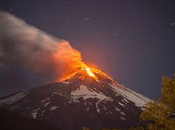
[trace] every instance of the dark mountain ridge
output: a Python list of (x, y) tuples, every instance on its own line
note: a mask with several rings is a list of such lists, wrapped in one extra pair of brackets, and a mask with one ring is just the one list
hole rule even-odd
[(0, 107), (14, 112), (18, 113), (24, 117), (31, 117), (36, 120), (42, 120), (57, 128), (64, 130), (81, 130), (85, 126), (92, 128), (96, 130), (106, 127), (109, 128), (118, 128), (125, 129), (132, 126), (139, 126), (139, 113), (144, 109), (144, 105), (151, 100), (146, 97), (131, 90), (121, 85), (115, 81), (110, 77), (98, 69), (92, 70), (93, 74), (89, 74), (87, 70), (83, 68), (80, 68), (73, 73), (59, 82), (56, 82), (44, 85), (40, 87), (21, 92), (0, 100)]

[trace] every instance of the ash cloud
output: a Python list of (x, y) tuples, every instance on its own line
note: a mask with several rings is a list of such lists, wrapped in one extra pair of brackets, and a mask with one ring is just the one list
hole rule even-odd
[[(6, 12), (1, 11), (0, 14), (0, 60), (1, 66), (5, 67), (4, 66), (4, 64), (20, 64), (22, 67), (26, 67), (34, 72), (38, 74), (47, 74), (52, 75), (52, 70), (54, 71), (60, 67), (63, 68), (63, 66), (69, 66), (68, 62), (73, 60), (77, 61), (81, 61), (81, 55), (78, 51), (71, 47), (71, 46), (68, 42), (63, 39), (60, 39), (53, 37), (46, 33), (38, 29), (31, 26), (23, 21), (24, 20), (19, 19), (12, 15)], [(53, 54), (55, 54), (55, 52), (58, 58), (59, 59), (53, 59)]]
[(24, 21), (6, 12), (0, 11), (0, 69), (9, 69), (9, 65), (12, 69), (14, 65), (30, 71), (34, 74), (39, 75), (51, 77), (59, 77), (63, 73), (64, 69), (69, 69), (70, 67), (70, 63), (75, 62), (81, 62), (81, 55), (78, 51), (71, 47), (71, 46), (68, 42), (63, 39), (59, 39), (52, 36), (28, 24)]

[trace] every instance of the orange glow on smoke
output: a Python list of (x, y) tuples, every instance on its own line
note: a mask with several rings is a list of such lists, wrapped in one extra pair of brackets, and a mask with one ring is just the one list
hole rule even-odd
[(100, 70), (94, 67), (89, 66), (85, 63), (82, 60), (81, 53), (77, 50), (71, 47), (69, 43), (65, 41), (65, 42), (62, 43), (62, 45), (57, 47), (59, 49), (55, 49), (58, 51), (55, 51), (53, 55), (53, 59), (58, 67), (57, 66), (58, 70), (57, 71), (62, 74), (61, 79), (60, 77), (59, 81), (63, 81), (64, 80), (69, 79), (74, 76), (78, 73), (81, 73), (82, 75), (81, 79), (82, 78), (87, 78), (85, 77), (89, 76), (98, 81), (98, 77), (97, 79), (96, 74), (100, 74), (101, 75), (106, 76), (111, 79), (113, 79), (109, 77), (109, 76)]
[(69, 43), (66, 41), (64, 42), (62, 42), (61, 46), (59, 43), (58, 45), (55, 52), (53, 54), (53, 59), (56, 65), (57, 65), (57, 69), (58, 73), (61, 73), (63, 77), (69, 74), (73, 71), (77, 69), (78, 68), (82, 67), (86, 67), (87, 65), (82, 61), (82, 57), (80, 52), (77, 50), (71, 47)]

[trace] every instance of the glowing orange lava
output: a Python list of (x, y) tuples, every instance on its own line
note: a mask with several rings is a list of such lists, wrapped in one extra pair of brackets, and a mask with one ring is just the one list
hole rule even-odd
[(95, 76), (91, 71), (89, 67), (86, 67), (87, 72), (90, 76), (94, 77)]
[(75, 71), (69, 75), (61, 78), (59, 81), (64, 81), (70, 79), (78, 74), (79, 74), (79, 78), (84, 79), (88, 77), (88, 76), (92, 78), (98, 82), (99, 82), (99, 80), (97, 76), (97, 74), (108, 78), (112, 80), (114, 80), (112, 78), (100, 70), (94, 67), (87, 66), (86, 64), (83, 64), (83, 66)]
[(85, 67), (85, 69), (89, 75), (89, 76), (94, 77), (96, 76), (94, 75), (89, 67)]

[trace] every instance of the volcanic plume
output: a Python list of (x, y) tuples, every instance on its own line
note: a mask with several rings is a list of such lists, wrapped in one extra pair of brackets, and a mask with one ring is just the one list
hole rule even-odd
[(24, 21), (6, 12), (0, 11), (0, 67), (4, 69), (9, 67), (12, 66), (18, 66), (22, 68), (26, 69), (34, 73), (35, 74), (39, 74), (43, 76), (58, 78), (62, 76), (63, 76), (79, 67), (86, 66), (82, 61), (82, 57), (80, 52), (72, 47), (69, 42), (63, 39), (59, 39), (52, 36), (28, 24)]
[(62, 76), (62, 77), (67, 75), (69, 74), (78, 68), (83, 67), (87, 67), (87, 66), (82, 60), (81, 53), (77, 50), (71, 47), (69, 43), (67, 42), (63, 42), (61, 46), (59, 46), (53, 54), (53, 59), (57, 66), (58, 63), (57, 70), (59, 72), (61, 72)]

